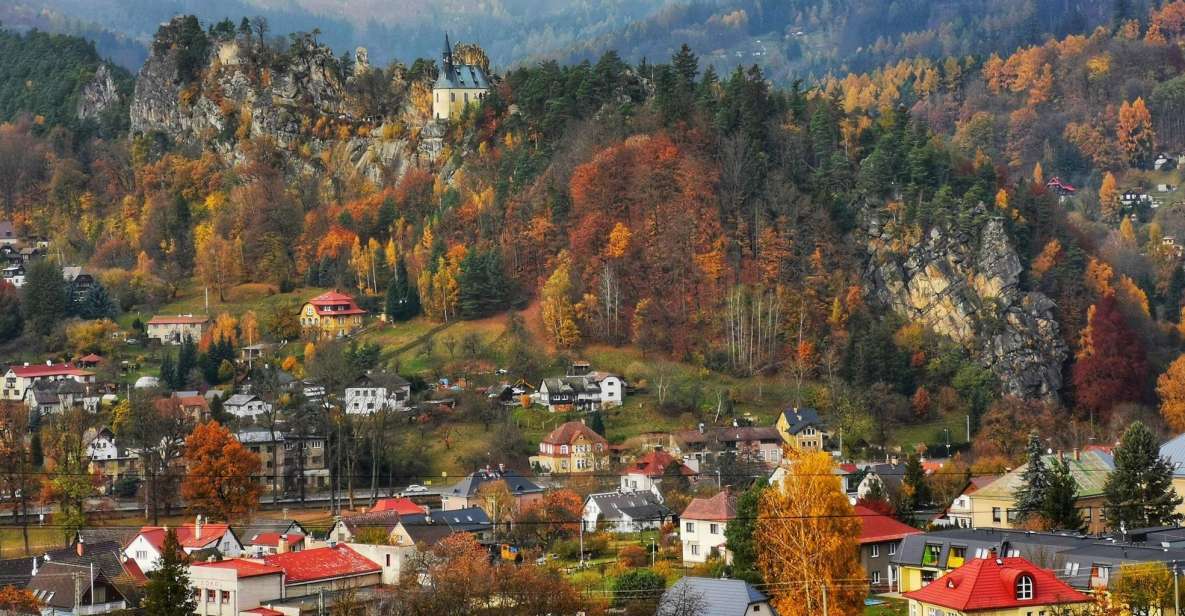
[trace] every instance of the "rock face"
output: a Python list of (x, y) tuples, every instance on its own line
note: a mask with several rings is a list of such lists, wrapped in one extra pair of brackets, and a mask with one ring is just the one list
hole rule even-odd
[(120, 103), (120, 96), (114, 79), (108, 64), (100, 64), (93, 78), (81, 89), (77, 110), (77, 116), (79, 120), (97, 119), (110, 109), (118, 107)]
[(213, 41), (200, 77), (187, 83), (180, 80), (178, 43), (167, 39), (171, 29), (163, 26), (152, 47), (153, 51), (139, 72), (130, 106), (130, 125), (133, 135), (159, 131), (178, 143), (217, 152), (230, 164), (239, 159), (239, 146), (250, 137), (270, 137), (280, 148), (290, 151), (288, 159), (294, 173), (322, 174), (330, 161), (348, 161), (356, 171), (374, 182), (400, 176), (423, 159), (417, 143), (421, 126), (429, 122), (409, 102), (400, 113), (388, 118), (356, 118), (350, 112), (354, 109), (331, 48), (311, 45), (299, 55), (261, 67), (263, 63), (251, 61), (255, 50), (247, 40)]
[(947, 229), (933, 229), (919, 242), (904, 246), (891, 222), (869, 213), (864, 224), (870, 258), (866, 274), (875, 297), (901, 317), (921, 323), (961, 344), (977, 362), (990, 370), (999, 379), (1004, 393), (1025, 397), (1056, 397), (1063, 383), (1061, 369), (1068, 352), (1053, 314), (1054, 302), (1041, 293), (1021, 291), (1019, 284), (1022, 266), (1001, 218), (989, 219), (976, 236)]

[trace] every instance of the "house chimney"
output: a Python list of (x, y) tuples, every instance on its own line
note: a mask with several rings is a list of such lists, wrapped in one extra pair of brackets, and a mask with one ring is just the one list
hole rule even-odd
[(84, 542), (80, 536), (76, 546), (76, 554), (80, 557), (84, 556), (85, 550), (85, 546)]
[(198, 514), (195, 519), (195, 528), (194, 533), (195, 539), (200, 539), (202, 531), (202, 518), (201, 514)]
[(289, 546), (287, 536), (286, 534), (281, 534), (278, 540), (277, 549), (277, 554), (286, 554), (289, 550)]
[(53, 364), (53, 363), (52, 359), (47, 359), (46, 361), (46, 365), (48, 366), (52, 366)]
[(31, 575), (36, 576), (38, 572), (38, 558), (34, 556), (32, 559), (32, 570)]

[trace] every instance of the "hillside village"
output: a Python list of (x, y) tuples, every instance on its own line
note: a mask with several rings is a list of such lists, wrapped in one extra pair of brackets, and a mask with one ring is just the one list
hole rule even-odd
[(130, 89), (93, 52), (77, 87), (91, 93), (72, 114), (21, 114), (0, 126), (0, 613), (54, 615), (110, 614), (243, 616), (477, 614), (680, 616), (728, 614), (883, 616), (1179, 615), (1185, 545), (1185, 134), (1173, 119), (1185, 100), (1185, 3), (1177, 0), (1088, 33), (1049, 38), (1012, 54), (907, 60), (873, 71), (775, 89), (756, 66), (721, 77), (684, 45), (666, 63), (629, 65), (614, 53), (576, 65), (494, 67), (479, 46), (444, 38), (438, 57), (373, 66), (365, 47), (337, 55), (311, 31), (276, 37), (262, 18), (208, 22), (182, 15), (162, 25)]

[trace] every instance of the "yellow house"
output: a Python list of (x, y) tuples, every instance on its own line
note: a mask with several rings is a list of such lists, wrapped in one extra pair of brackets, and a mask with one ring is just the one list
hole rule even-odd
[[(1103, 513), (1105, 483), (1116, 465), (1110, 453), (1095, 449), (1084, 451), (1075, 450), (1073, 455), (1064, 457), (1079, 488), (1076, 504), (1089, 533), (1101, 533), (1107, 528)], [(1022, 465), (1006, 475), (968, 495), (971, 513), (971, 526), (977, 528), (1017, 528), (1020, 522), (1015, 498), (1023, 483), (1022, 475), (1028, 465)], [(1050, 465), (1059, 454), (1044, 455), (1046, 466)]]
[(785, 443), (795, 448), (810, 451), (817, 451), (825, 449), (825, 442), (831, 435), (815, 409), (807, 408), (792, 408), (786, 410), (779, 416), (775, 426)]
[(484, 99), (490, 88), (489, 80), (483, 68), (476, 65), (464, 64), (456, 62), (446, 34), (441, 69), (433, 88), (433, 118), (439, 120), (447, 120), (461, 113), (470, 104), (475, 104)]
[(1090, 597), (1076, 590), (1061, 580), (1053, 573), (1037, 566), (1022, 557), (997, 558), (994, 554), (986, 558), (973, 560), (920, 589), (904, 593), (911, 615), (924, 616), (936, 615), (945, 616), (1032, 616), (1062, 613), (1067, 610), (1084, 609), (1092, 604)]
[[(1185, 496), (1185, 434), (1181, 434), (1165, 443), (1160, 449), (1160, 455), (1168, 461), (1173, 470), (1172, 486), (1178, 496)], [(1176, 507), (1176, 513), (1185, 516), (1185, 500)]]
[(335, 292), (327, 292), (308, 301), (301, 307), (300, 320), (303, 334), (306, 338), (321, 339), (329, 339), (347, 335), (361, 328), (366, 311), (361, 309), (350, 296)]
[(582, 422), (574, 421), (561, 424), (541, 440), (538, 454), (530, 458), (531, 465), (551, 473), (588, 473), (607, 468), (608, 457), (608, 441)]

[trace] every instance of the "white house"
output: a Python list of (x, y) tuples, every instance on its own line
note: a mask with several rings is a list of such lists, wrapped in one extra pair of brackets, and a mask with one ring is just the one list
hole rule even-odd
[(284, 598), (284, 571), (279, 567), (257, 561), (234, 558), (220, 561), (192, 563), (188, 568), (189, 585), (197, 601), (196, 614), (203, 616), (236, 615), (243, 611), (251, 610), (260, 606), (262, 601)]
[(595, 530), (600, 523), (613, 532), (627, 533), (659, 528), (666, 521), (674, 517), (673, 512), (663, 504), (658, 495), (652, 492), (636, 492), (617, 491), (612, 492), (592, 494), (586, 499), (582, 513), (582, 523), (586, 531)]
[(230, 414), (242, 418), (255, 418), (261, 415), (271, 412), (271, 405), (265, 402), (257, 396), (252, 394), (234, 394), (223, 403), (223, 410)]
[(623, 492), (650, 492), (656, 495), (661, 503), (661, 497), (659, 487), (663, 479), (667, 474), (671, 466), (675, 465), (679, 466), (679, 473), (690, 480), (696, 476), (696, 472), (680, 460), (663, 450), (655, 450), (649, 452), (625, 467), (620, 472), (620, 480), (619, 489)]
[(737, 499), (735, 494), (727, 487), (723, 491), (710, 498), (696, 498), (691, 501), (681, 516), (680, 533), (684, 563), (705, 563), (711, 555), (715, 554), (725, 559), (726, 563), (731, 561), (731, 555), (726, 548), (725, 530), (729, 521), (735, 519)]
[(370, 414), (383, 409), (398, 411), (407, 410), (410, 397), (410, 383), (396, 375), (384, 375), (374, 378), (365, 374), (350, 386), (345, 388), (345, 409), (348, 414)]
[(148, 338), (157, 340), (162, 344), (170, 344), (177, 345), (188, 339), (195, 343), (199, 341), (210, 325), (209, 316), (186, 314), (185, 315), (167, 316), (158, 315), (149, 320), (146, 325), (146, 334)]
[(11, 264), (0, 270), (0, 276), (6, 282), (17, 288), (24, 286), (26, 273), (23, 264)]
[(20, 401), (25, 399), (27, 390), (36, 383), (69, 379), (82, 384), (95, 383), (95, 373), (65, 364), (55, 364), (47, 361), (45, 365), (37, 364), (31, 365), (27, 363), (21, 366), (10, 366), (5, 373), (4, 377), (3, 386), (0, 390), (0, 399)]
[[(237, 537), (227, 524), (206, 524), (199, 514), (193, 524), (185, 524), (175, 529), (178, 541), (187, 555), (199, 550), (216, 549), (223, 557), (239, 557), (242, 552), (242, 545)], [(126, 556), (134, 561), (145, 574), (157, 570), (168, 527), (145, 526), (128, 544), (124, 551)]]
[(534, 397), (536, 401), (548, 407), (551, 412), (574, 410), (581, 411), (590, 411), (621, 406), (624, 398), (625, 382), (616, 375), (601, 373), (591, 373), (584, 375), (549, 378), (544, 380)]
[(451, 117), (460, 114), (469, 104), (476, 104), (485, 97), (490, 88), (489, 78), (481, 66), (465, 64), (454, 58), (453, 51), (446, 35), (441, 68), (438, 78), (433, 87), (433, 117), (438, 120), (447, 120)]

